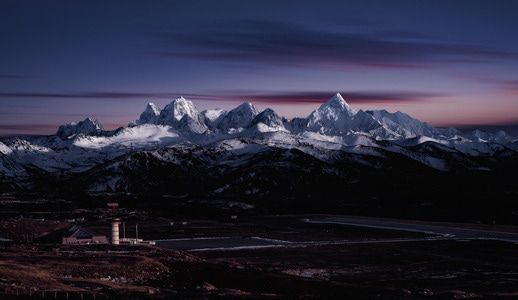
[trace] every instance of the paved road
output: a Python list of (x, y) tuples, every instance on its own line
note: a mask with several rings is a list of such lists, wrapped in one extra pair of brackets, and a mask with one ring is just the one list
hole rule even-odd
[(462, 228), (449, 226), (431, 225), (417, 224), (394, 221), (395, 220), (382, 220), (357, 217), (337, 216), (335, 217), (322, 217), (305, 219), (305, 221), (311, 223), (325, 223), (340, 224), (352, 226), (366, 227), (386, 229), (427, 233), (455, 239), (488, 239), (505, 241), (510, 242), (518, 242), (518, 232), (504, 232), (488, 230)]
[(499, 240), (509, 242), (518, 242), (518, 232), (504, 232), (489, 230), (471, 229), (449, 226), (418, 224), (393, 220), (387, 220), (347, 216), (330, 216), (328, 217), (311, 217), (300, 220), (303, 222), (319, 224), (341, 224), (347, 226), (354, 226), (425, 233), (426, 235), (420, 238), (398, 238), (367, 240), (356, 240), (306, 241), (294, 242), (268, 239), (256, 237), (215, 237), (193, 238), (158, 240), (155, 241), (157, 246), (165, 248), (183, 251), (235, 250), (244, 249), (275, 247), (302, 247), (314, 245), (346, 244), (361, 243), (376, 243), (397, 242), (420, 241), (439, 239), (446, 239), (465, 240), (482, 239)]
[(234, 250), (252, 248), (280, 247), (292, 244), (292, 243), (285, 241), (273, 240), (254, 237), (213, 237), (209, 238), (197, 238), (157, 240), (155, 240), (157, 246), (165, 248), (183, 251), (193, 251), (216, 250)]

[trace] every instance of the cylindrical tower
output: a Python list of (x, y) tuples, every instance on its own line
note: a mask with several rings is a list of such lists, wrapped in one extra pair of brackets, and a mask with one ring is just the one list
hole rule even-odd
[(119, 229), (120, 219), (116, 218), (118, 219), (113, 219), (112, 224), (112, 232), (111, 237), (112, 245), (119, 245)]

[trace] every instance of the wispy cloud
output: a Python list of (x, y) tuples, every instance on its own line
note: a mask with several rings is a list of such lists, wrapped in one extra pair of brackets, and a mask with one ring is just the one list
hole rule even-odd
[(458, 73), (454, 73), (452, 76), (480, 84), (491, 87), (493, 89), (497, 90), (497, 91), (505, 94), (516, 95), (518, 96), (518, 80), (516, 79), (499, 78), (493, 77), (483, 76), (475, 74)]
[[(184, 97), (190, 100), (199, 100), (212, 101), (233, 100), (233, 96), (224, 95), (220, 93), (208, 94), (210, 93), (193, 93), (171, 92), (162, 93), (144, 92), (139, 93), (123, 92), (116, 92), (67, 92), (69, 93), (54, 92), (0, 92), (0, 98), (24, 98), (37, 100), (42, 99), (88, 99), (118, 102), (128, 102), (129, 100), (142, 102), (149, 101), (168, 99), (172, 100), (179, 97)], [(41, 107), (34, 102), (30, 105), (26, 104), (10, 104), (11, 107), (19, 107), (34, 108)], [(0, 115), (3, 113), (0, 110)]]
[[(222, 98), (231, 101), (248, 101), (253, 103), (276, 104), (320, 104), (331, 98), (334, 94), (327, 92), (284, 92), (258, 93), (242, 91), (232, 92), (215, 92), (215, 94), (220, 94)], [(399, 92), (390, 91), (384, 92), (358, 91), (356, 92), (343, 92), (341, 94), (348, 103), (373, 103), (418, 102), (428, 100), (432, 98), (445, 97), (450, 95), (437, 93), (399, 91)]]
[(345, 68), (351, 66), (394, 68), (418, 68), (427, 67), (437, 63), (466, 62), (479, 62), (518, 56), (518, 54), (478, 45), (456, 44), (418, 37), (409, 33), (399, 35), (393, 34), (343, 32), (322, 31), (281, 22), (257, 21), (243, 21), (226, 24), (217, 24), (204, 31), (180, 32), (164, 32), (155, 34), (156, 44), (152, 52), (159, 55), (213, 61), (232, 61), (262, 64), (298, 66), (314, 68)]
[[(205, 93), (144, 93), (103, 92), (67, 93), (42, 93), (38, 92), (30, 93), (0, 93), (0, 97), (43, 98), (60, 98), (81, 99), (86, 98), (93, 99), (116, 100), (135, 99), (144, 100), (152, 98), (173, 99), (182, 96), (190, 100), (217, 101), (229, 101), (240, 102), (247, 101), (256, 103), (273, 104), (309, 104), (313, 103), (318, 104), (323, 103), (333, 96), (333, 93), (321, 91), (309, 92), (288, 91), (284, 92), (229, 91), (224, 91), (218, 90)], [(401, 91), (383, 91), (379, 92), (365, 91), (358, 91), (354, 92), (341, 92), (342, 96), (350, 103), (361, 103), (414, 102), (428, 100), (432, 98), (445, 97), (450, 95), (446, 94), (425, 92)]]
[(19, 75), (9, 74), (0, 74), (0, 79), (30, 79), (35, 77), (33, 76)]
[(33, 92), (29, 93), (25, 92), (4, 92), (0, 93), (0, 97), (14, 98), (18, 97), (25, 98), (78, 98), (107, 99), (132, 99), (137, 98), (141, 99), (150, 98), (167, 98), (176, 96), (175, 94), (169, 93), (137, 93), (115, 92), (81, 92), (63, 93)]
[(55, 125), (44, 123), (26, 123), (24, 124), (0, 124), (0, 136), (14, 136), (20, 134), (26, 134), (27, 132), (31, 132), (31, 134), (47, 134), (50, 132), (55, 132), (59, 128)]
[(518, 80), (512, 79), (507, 79), (487, 78), (480, 78), (479, 81), (482, 82), (493, 85), (498, 89), (508, 94), (518, 95)]

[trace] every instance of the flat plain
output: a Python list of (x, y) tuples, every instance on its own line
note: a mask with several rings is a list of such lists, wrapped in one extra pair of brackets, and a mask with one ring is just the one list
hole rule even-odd
[(39, 298), (60, 299), (360, 299), (512, 299), (518, 296), (518, 244), (513, 241), (518, 233), (517, 226), (486, 224), (420, 221), (405, 219), (321, 214), (239, 215), (222, 213), (212, 218), (174, 215), (170, 217), (144, 210), (116, 211), (124, 222), (124, 236), (141, 238), (146, 241), (155, 241), (156, 245), (64, 245), (51, 239), (52, 233), (71, 225), (69, 220), (81, 220), (81, 225), (100, 234), (110, 236), (110, 222), (114, 212), (96, 209), (76, 209), (50, 212), (31, 212), (31, 218), (15, 216), (13, 210), (4, 210), (0, 230), (1, 237), (8, 237), (13, 241), (0, 243), (0, 296), (6, 299)]

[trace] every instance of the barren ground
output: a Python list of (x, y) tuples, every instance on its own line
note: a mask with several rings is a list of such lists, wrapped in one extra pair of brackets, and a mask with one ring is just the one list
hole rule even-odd
[[(69, 225), (59, 220), (31, 220), (6, 217), (0, 223), (0, 237), (19, 238), (15, 242), (0, 243), (0, 299), (42, 298), (57, 299), (292, 299), (461, 299), (469, 298), (486, 299), (513, 299), (518, 297), (518, 245), (514, 243), (488, 240), (434, 239), (432, 234), (331, 224), (318, 224), (303, 222), (310, 215), (252, 216), (236, 218), (198, 219), (153, 217), (143, 211), (125, 216), (126, 234), (129, 238), (136, 234), (134, 226), (138, 223), (138, 235), (146, 240), (218, 237), (257, 237), (295, 242), (296, 246), (194, 251), (180, 251), (153, 246), (118, 246), (104, 245), (68, 246), (44, 241), (38, 237)], [(104, 217), (84, 221), (83, 226), (103, 234), (109, 234), (109, 220)], [(458, 226), (514, 232), (517, 227), (476, 224), (452, 224)]]

